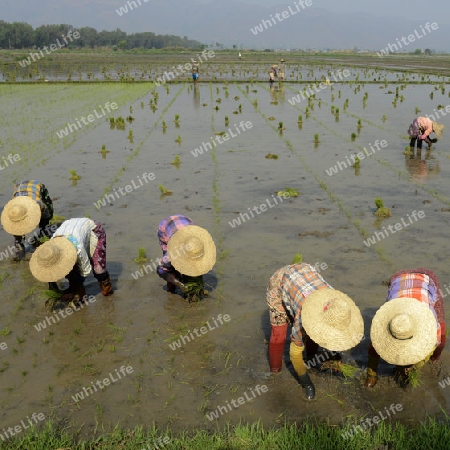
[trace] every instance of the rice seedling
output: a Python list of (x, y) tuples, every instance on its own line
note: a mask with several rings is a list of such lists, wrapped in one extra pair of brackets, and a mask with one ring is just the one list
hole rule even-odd
[(81, 176), (77, 174), (75, 170), (70, 170), (71, 177), (69, 179), (72, 181), (77, 181), (81, 179), (82, 178)]
[(303, 259), (303, 257), (301, 253), (296, 253), (293, 258), (292, 264), (298, 264), (302, 263)]
[(278, 159), (278, 155), (274, 154), (273, 154), (269, 152), (269, 153), (265, 155), (265, 158), (268, 159), (276, 159), (274, 160)]
[(299, 196), (299, 192), (298, 190), (293, 188), (285, 187), (284, 190), (281, 190), (277, 192), (277, 196), (293, 197), (297, 197)]
[(178, 135), (177, 139), (175, 139), (175, 142), (179, 144), (180, 146), (182, 141), (181, 135)]
[(391, 213), (389, 209), (390, 208), (384, 207), (383, 200), (380, 198), (375, 198), (374, 201), (376, 208), (377, 206), (377, 210), (374, 214), (378, 217), (391, 217)]
[(167, 129), (167, 125), (165, 121), (162, 121), (162, 129), (165, 130)]
[(0, 336), (7, 336), (12, 333), (11, 332), (11, 331), (8, 324), (6, 327), (1, 330), (0, 331)]
[(408, 370), (407, 371), (407, 380), (409, 384), (410, 384), (412, 388), (415, 388), (421, 385), (422, 385), (422, 376), (421, 372), (419, 368), (413, 366), (413, 367)]
[(317, 144), (321, 142), (319, 139), (319, 135), (317, 132), (314, 136), (314, 143)]
[(341, 361), (333, 360), (329, 360), (322, 364), (322, 365), (319, 370), (330, 369), (343, 374), (343, 375), (346, 379), (355, 377), (359, 370), (360, 369), (351, 365), (342, 363)]
[(284, 126), (283, 122), (279, 122), (278, 129), (278, 130), (281, 134), (282, 131), (286, 129)]
[(161, 184), (158, 185), (160, 191), (163, 196), (168, 195), (172, 195), (173, 191), (169, 190), (168, 190)]
[(352, 133), (351, 136), (351, 141), (355, 141), (356, 137), (357, 137), (356, 133)]
[(138, 264), (141, 264), (147, 262), (148, 260), (145, 248), (139, 248), (138, 251), (138, 257), (134, 259), (134, 262)]
[(177, 154), (174, 159), (170, 164), (177, 166), (178, 166), (182, 163), (181, 162), (179, 155)]
[(382, 116), (382, 120), (383, 124), (387, 119), (387, 116), (385, 115)]
[(198, 301), (204, 296), (209, 294), (204, 288), (203, 276), (198, 277), (187, 277), (187, 281), (185, 283), (186, 289), (185, 298), (190, 302)]
[(300, 116), (299, 114), (297, 123), (301, 124), (303, 122), (303, 118), (301, 114)]
[(101, 151), (98, 152), (102, 154), (102, 158), (103, 157), (105, 158), (107, 153), (111, 152), (110, 151), (106, 149), (106, 145), (103, 144), (102, 147)]
[(360, 159), (357, 157), (356, 156), (354, 164), (351, 166), (354, 168), (360, 168)]

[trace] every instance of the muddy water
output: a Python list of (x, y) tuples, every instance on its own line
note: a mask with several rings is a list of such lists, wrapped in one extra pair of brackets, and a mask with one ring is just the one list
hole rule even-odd
[[(443, 285), (450, 284), (450, 275), (446, 263), (448, 204), (445, 179), (450, 166), (443, 138), (430, 152), (405, 156), (406, 130), (418, 105), (424, 114), (431, 113), (438, 103), (447, 104), (447, 97), (436, 90), (432, 101), (429, 96), (433, 86), (408, 87), (402, 91), (405, 101), (393, 106), (395, 88), (366, 85), (356, 94), (353, 87), (336, 85), (315, 95), (322, 100), (306, 119), (304, 100), (294, 108), (287, 102), (298, 90), (289, 84), (270, 90), (268, 84), (228, 85), (228, 97), (224, 85), (200, 83), (195, 90), (189, 85), (160, 86), (156, 112), (152, 112), (148, 103), (153, 96), (148, 90), (123, 103), (115, 115), (129, 116), (131, 104), (134, 121), (123, 130), (111, 129), (106, 120), (78, 135), (72, 145), (55, 144), (54, 155), (39, 167), (20, 166), (24, 177), (42, 179), (55, 199), (55, 212), (66, 217), (92, 216), (106, 227), (108, 243), (107, 259), (115, 290), (114, 298), (103, 299), (92, 275), (86, 281), (87, 292), (97, 299), (87, 307), (38, 332), (35, 327), (47, 317), (41, 292), (46, 287), (32, 279), (26, 262), (15, 264), (1, 260), (3, 304), (0, 318), (7, 350), (1, 350), (3, 426), (14, 426), (35, 410), (91, 434), (98, 423), (107, 429), (118, 423), (124, 427), (157, 423), (175, 428), (198, 426), (213, 429), (214, 425), (204, 416), (265, 384), (269, 390), (220, 417), (219, 422), (260, 419), (268, 425), (313, 415), (338, 423), (346, 417), (372, 415), (394, 402), (404, 405), (399, 420), (418, 420), (448, 409), (449, 393), (437, 383), (449, 374), (449, 355), (444, 350), (441, 374), (437, 377), (426, 368), (423, 387), (404, 391), (394, 385), (387, 364), (380, 368), (384, 376), (374, 391), (365, 391), (360, 379), (345, 382), (335, 377), (311, 373), (317, 388), (317, 400), (308, 404), (287, 366), (276, 376), (270, 376), (267, 355), (269, 328), (264, 289), (271, 274), (300, 252), (306, 262), (327, 264), (322, 274), (333, 286), (348, 293), (360, 306), (366, 322), (366, 338), (353, 350), (345, 353), (345, 359), (365, 369), (370, 321), (386, 294), (384, 282), (395, 270), (420, 266), (435, 270)], [(163, 282), (153, 273), (132, 277), (139, 268), (133, 261), (142, 246), (152, 261), (161, 255), (155, 231), (160, 220), (173, 213), (184, 213), (213, 234), (220, 258), (206, 280), (212, 291), (208, 299), (188, 306), (179, 296), (166, 293)], [(325, 170), (378, 140), (385, 140), (388, 145), (361, 161), (360, 171), (348, 167), (330, 176)], [(387, 225), (408, 219), (414, 211), (424, 211), (426, 217), (368, 247), (363, 241)], [(190, 153), (219, 133), (249, 122), (252, 126), (196, 158)], [(170, 344), (208, 322), (212, 330), (172, 351)], [(382, 197), (394, 216), (379, 223), (374, 215), (374, 197)], [(107, 377), (116, 380), (77, 403), (71, 397)], [(301, 196), (276, 203), (273, 194), (284, 187), (297, 188)], [(63, 123), (89, 109), (85, 103), (66, 111)], [(107, 188), (117, 197), (98, 209), (94, 204), (103, 198)], [(354, 143), (350, 138), (360, 117), (364, 125)], [(11, 189), (7, 182), (2, 183), (2, 203), (8, 200)], [(83, 178), (75, 185), (68, 179), (72, 168)], [(174, 192), (171, 196), (160, 197), (159, 183)], [(120, 190), (133, 183), (139, 187), (122, 197)], [(0, 242), (2, 249), (11, 243), (11, 238), (2, 232)], [(329, 110), (332, 104), (341, 108), (338, 122)], [(179, 168), (169, 164), (178, 153), (182, 162)], [(139, 184), (145, 174), (154, 174), (155, 180)], [(95, 98), (98, 105), (110, 99), (106, 93)], [(267, 203), (267, 211), (257, 214), (253, 208)], [(267, 152), (278, 154), (278, 160), (265, 159)], [(219, 314), (231, 316), (229, 322), (220, 323)], [(120, 371), (121, 366), (133, 368), (125, 376)], [(109, 151), (103, 158), (99, 151), (104, 144)], [(298, 114), (304, 114), (301, 130), (297, 123)], [(350, 98), (347, 112), (342, 109), (345, 98)], [(179, 128), (174, 123), (175, 113), (180, 115)], [(283, 122), (285, 129), (280, 135), (277, 123)], [(317, 132), (321, 142), (316, 146), (313, 141)], [(134, 142), (126, 138), (131, 128)], [(425, 165), (409, 162), (423, 159)], [(364, 108), (364, 92), (369, 94)]]

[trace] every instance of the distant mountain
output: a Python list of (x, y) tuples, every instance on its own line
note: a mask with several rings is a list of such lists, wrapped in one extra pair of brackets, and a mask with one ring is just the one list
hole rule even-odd
[[(312, 6), (297, 10), (298, 1), (286, 2), (286, 6), (270, 7), (246, 4), (236, 0), (219, 0), (206, 4), (196, 0), (43, 0), (37, 2), (26, 0), (3, 0), (2, 19), (9, 22), (23, 21), (35, 26), (52, 23), (68, 23), (76, 27), (91, 26), (99, 31), (103, 29), (112, 30), (118, 28), (127, 32), (151, 31), (158, 34), (171, 34), (198, 40), (207, 44), (220, 43), (224, 45), (258, 49), (273, 48), (358, 49), (380, 50), (390, 44), (407, 51), (429, 48), (434, 51), (450, 51), (450, 25), (438, 25), (438, 29), (427, 32), (423, 26), (432, 20), (426, 18), (415, 22), (392, 16), (381, 17), (363, 13), (339, 14)], [(407, 40), (408, 35), (414, 35), (416, 40), (410, 44)], [(406, 44), (402, 44), (402, 37), (406, 38)]]

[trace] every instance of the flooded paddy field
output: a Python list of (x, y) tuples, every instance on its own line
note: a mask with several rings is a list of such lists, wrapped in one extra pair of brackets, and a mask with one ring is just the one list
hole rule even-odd
[[(423, 386), (401, 390), (391, 378), (392, 366), (381, 365), (379, 385), (369, 391), (363, 388), (371, 319), (387, 295), (386, 281), (397, 270), (424, 266), (436, 272), (443, 288), (450, 285), (450, 271), (447, 263), (450, 202), (447, 182), (450, 164), (447, 130), (431, 150), (404, 154), (409, 141), (405, 132), (416, 115), (439, 114), (438, 122), (450, 126), (443, 112), (450, 101), (446, 76), (349, 67), (352, 83), (332, 80), (319, 90), (313, 83), (327, 79), (336, 66), (302, 67), (294, 64), (286, 82), (269, 85), (264, 64), (241, 65), (238, 73), (232, 64), (224, 63), (222, 84), (218, 65), (206, 73), (213, 83), (202, 79), (195, 87), (190, 83), (86, 84), (1, 84), (1, 161), (12, 153), (21, 158), (1, 170), (0, 197), (3, 206), (10, 198), (15, 180), (40, 179), (48, 188), (57, 214), (67, 218), (88, 216), (101, 222), (107, 231), (107, 264), (115, 290), (113, 298), (103, 298), (92, 275), (86, 281), (87, 293), (96, 299), (83, 309), (53, 322), (45, 308), (44, 286), (31, 276), (27, 262), (13, 263), (3, 254), (0, 267), (3, 306), (0, 313), (0, 364), (2, 427), (13, 426), (35, 411), (87, 436), (112, 429), (118, 422), (121, 428), (155, 424), (176, 430), (194, 426), (214, 431), (217, 422), (210, 414), (246, 393), (250, 401), (217, 417), (218, 424), (261, 420), (266, 426), (316, 416), (336, 424), (372, 415), (394, 403), (404, 405), (395, 418), (409, 424), (449, 410), (450, 391), (438, 384), (450, 375), (450, 354), (444, 349), (440, 374), (423, 369)], [(365, 319), (365, 337), (357, 347), (344, 354), (344, 360), (361, 368), (355, 380), (311, 372), (316, 388), (316, 400), (309, 403), (292, 375), (287, 344), (282, 374), (270, 374), (267, 353), (270, 329), (265, 299), (266, 284), (275, 270), (292, 262), (295, 253), (301, 253), (305, 262), (322, 265), (322, 275), (334, 287), (345, 292), (359, 305)], [(134, 262), (140, 247), (145, 248), (150, 263), (161, 256), (156, 233), (160, 219), (179, 212), (210, 231), (217, 245), (218, 263), (205, 279), (212, 293), (201, 302), (188, 304), (178, 295), (167, 293), (162, 279)], [(381, 196), (393, 217), (376, 220), (374, 198)], [(275, 193), (287, 187), (299, 190), (300, 196), (280, 201)], [(178, 341), (195, 329), (205, 325), (211, 328), (204, 336)], [(92, 113), (96, 120), (71, 130), (65, 127)], [(175, 63), (166, 61), (146, 72), (150, 79)], [(0, 251), (5, 252), (14, 240), (3, 231), (0, 235)], [(110, 117), (126, 117), (124, 130), (110, 125)], [(86, 389), (109, 377), (115, 380), (103, 389)], [(351, 168), (352, 156), (362, 152), (360, 168)], [(174, 192), (169, 196), (161, 196), (159, 184)], [(82, 177), (77, 183), (70, 180), (71, 169)], [(402, 223), (401, 230), (391, 233), (388, 226)], [(267, 392), (256, 394), (256, 386), (267, 385)], [(130, 184), (134, 188), (124, 196), (120, 193)], [(181, 159), (179, 166), (171, 164), (177, 154)], [(118, 105), (109, 113), (107, 103)], [(269, 153), (277, 155), (278, 159), (265, 158)], [(304, 89), (311, 94), (297, 97)]]

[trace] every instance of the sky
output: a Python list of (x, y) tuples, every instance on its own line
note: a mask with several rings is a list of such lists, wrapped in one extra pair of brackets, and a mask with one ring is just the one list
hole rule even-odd
[[(314, 7), (322, 8), (341, 13), (349, 13), (357, 11), (364, 12), (381, 16), (396, 16), (405, 18), (409, 20), (420, 20), (431, 13), (434, 15), (437, 13), (441, 23), (450, 23), (450, 0), (432, 0), (429, 2), (422, 0), (337, 0), (311, 0)], [(299, 0), (243, 0), (243, 3), (252, 4), (257, 4), (266, 6), (283, 5), (292, 5)], [(202, 0), (207, 4), (211, 0)], [(427, 5), (433, 5), (431, 8)]]

